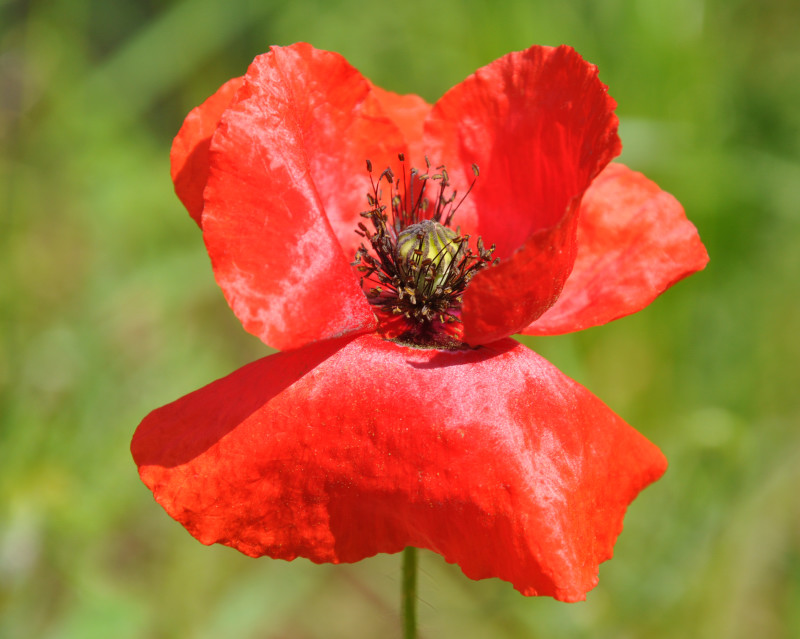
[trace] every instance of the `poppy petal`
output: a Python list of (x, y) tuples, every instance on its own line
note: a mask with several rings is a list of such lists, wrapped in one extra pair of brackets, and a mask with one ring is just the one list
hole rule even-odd
[[(431, 110), (432, 106), (419, 96), (414, 94), (397, 94), (373, 85), (373, 93), (379, 101), (384, 112), (398, 127), (403, 135), (408, 153), (408, 166), (422, 166), (426, 150), (424, 146), (424, 122)], [(396, 165), (395, 170), (400, 169)]]
[(564, 601), (580, 601), (597, 582), (598, 563), (610, 558), (627, 506), (640, 490), (663, 474), (666, 463), (659, 450), (607, 408), (599, 399), (530, 350), (509, 338), (479, 349), (449, 352), (404, 347), (370, 334), (350, 340), (327, 341), (265, 358), (149, 414), (138, 428), (131, 449), (142, 479), (168, 513), (204, 544), (223, 543), (251, 556), (265, 555), (290, 560), (300, 555), (316, 562), (354, 562), (380, 552), (395, 553), (410, 545), (434, 550), (473, 579), (500, 577), (526, 595), (548, 595)]
[(669, 287), (691, 274), (706, 267), (708, 255), (693, 224), (687, 220), (683, 208), (677, 200), (641, 174), (617, 163), (608, 166), (595, 180), (584, 196), (579, 214), (578, 231), (578, 249), (574, 268), (554, 306), (522, 332), (528, 334), (544, 335), (571, 332), (606, 323), (644, 308)]
[(375, 318), (350, 265), (360, 239), (355, 232), (360, 210), (366, 209), (369, 178), (364, 160), (383, 161), (403, 147), (401, 131), (385, 116), (367, 81), (338, 54), (316, 50), (306, 43), (283, 48), (277, 47), (253, 60), (235, 103), (226, 110), (212, 140), (203, 219), (204, 236), (216, 277), (228, 301), (246, 329), (278, 349), (296, 348), (310, 341), (370, 330), (375, 326)]
[(201, 218), (203, 207), (203, 193), (208, 177), (208, 154), (211, 138), (218, 125), (223, 112), (230, 105), (243, 82), (243, 78), (239, 77), (228, 81), (203, 103), (188, 114), (173, 142), (170, 155), (171, 165), (171, 173), (176, 193), (196, 223), (202, 227)]
[(496, 244), (501, 267), (484, 270), (473, 279), (465, 293), (463, 309), (465, 340), (472, 345), (490, 342), (517, 332), (531, 323), (556, 301), (574, 260), (574, 217), (580, 198), (593, 179), (620, 150), (614, 101), (597, 75), (597, 69), (569, 47), (537, 47), (505, 56), (481, 69), (446, 94), (434, 107), (426, 124), (426, 139), (446, 164), (454, 187), (463, 193), (473, 178), (470, 165), (475, 162), (481, 171), (474, 188), (455, 218), (467, 233), (479, 234), (486, 245)]

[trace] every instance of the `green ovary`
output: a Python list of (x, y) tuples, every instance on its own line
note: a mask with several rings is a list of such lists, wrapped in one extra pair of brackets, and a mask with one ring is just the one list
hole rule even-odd
[(425, 296), (434, 293), (446, 280), (450, 266), (459, 250), (462, 241), (455, 231), (432, 220), (423, 220), (404, 229), (398, 236), (395, 253), (398, 266), (406, 277), (414, 287), (418, 295)]

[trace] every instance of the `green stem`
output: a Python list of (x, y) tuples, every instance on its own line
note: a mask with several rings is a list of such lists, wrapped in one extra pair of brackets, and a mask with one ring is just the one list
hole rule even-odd
[(410, 546), (405, 548), (403, 552), (402, 573), (402, 609), (403, 617), (404, 639), (417, 639), (417, 549)]

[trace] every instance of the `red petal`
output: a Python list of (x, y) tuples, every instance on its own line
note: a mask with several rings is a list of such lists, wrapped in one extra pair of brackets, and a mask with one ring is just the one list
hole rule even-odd
[(673, 284), (704, 267), (708, 261), (708, 256), (695, 228), (686, 218), (682, 207), (678, 201), (642, 175), (620, 164), (611, 164), (593, 183), (584, 196), (579, 215), (578, 232), (578, 251), (574, 268), (556, 304), (523, 332), (529, 334), (558, 334), (600, 325), (642, 309)]
[(228, 81), (203, 103), (188, 114), (172, 145), (170, 157), (171, 161), (171, 174), (177, 195), (197, 224), (201, 226), (201, 216), (203, 208), (203, 193), (208, 177), (208, 152), (211, 138), (225, 109), (230, 105), (236, 93), (243, 83), (243, 78), (239, 77)]
[(471, 282), (465, 294), (463, 317), (466, 341), (471, 344), (487, 343), (521, 330), (551, 306), (557, 298), (574, 261), (574, 212), (586, 187), (620, 149), (613, 101), (597, 76), (597, 68), (587, 63), (570, 47), (536, 47), (508, 55), (483, 68), (446, 94), (434, 107), (425, 127), (433, 161), (446, 163), (454, 186), (463, 193), (472, 180), (471, 164), (476, 162), (481, 172), (474, 189), (457, 214), (456, 221), (467, 232), (482, 235), (485, 245), (496, 244), (502, 267), (483, 271)]
[(396, 553), (408, 545), (432, 549), (474, 579), (500, 577), (526, 595), (550, 595), (565, 601), (580, 600), (597, 582), (598, 563), (610, 558), (627, 506), (637, 493), (663, 473), (666, 463), (659, 450), (621, 420), (598, 399), (526, 347), (508, 339), (477, 350), (450, 352), (406, 348), (368, 334), (350, 341), (325, 342), (265, 358), (148, 415), (135, 434), (131, 448), (141, 476), (162, 506), (204, 544), (223, 543), (249, 555), (291, 559), (301, 555), (317, 562), (353, 562), (380, 552)]
[(369, 182), (365, 161), (369, 157), (377, 167), (403, 147), (400, 131), (385, 117), (369, 83), (340, 56), (301, 44), (273, 50), (252, 62), (235, 104), (226, 111), (212, 141), (203, 225), (206, 242), (216, 277), (232, 308), (247, 329), (272, 346), (287, 349), (315, 340), (372, 329), (376, 322), (350, 265), (360, 238), (355, 233), (359, 210), (365, 210)]
[[(406, 143), (408, 157), (406, 158), (407, 166), (423, 167), (425, 153), (423, 125), (432, 107), (422, 97), (412, 94), (400, 95), (372, 85), (374, 95), (379, 101), (384, 112), (398, 127), (402, 133)], [(394, 160), (392, 160), (394, 170), (398, 173), (400, 168)]]

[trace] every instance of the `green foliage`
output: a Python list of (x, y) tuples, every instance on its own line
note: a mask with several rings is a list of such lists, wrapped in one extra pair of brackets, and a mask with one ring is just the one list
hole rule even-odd
[(381, 556), (347, 567), (248, 559), (226, 548), (203, 548), (164, 514), (138, 479), (127, 449), (131, 434), (145, 413), (268, 352), (260, 342), (244, 333), (215, 286), (199, 234), (172, 192), (167, 161), (170, 141), (186, 113), (270, 45), (302, 40), (340, 52), (379, 85), (433, 99), (477, 67), (507, 52), (534, 44), (569, 43), (596, 64), (619, 105), (625, 162), (647, 173), (681, 200), (706, 243), (712, 260), (706, 271), (682, 283), (641, 314), (578, 334), (527, 342), (588, 387), (662, 448), (672, 463), (668, 474), (632, 505), (613, 561), (602, 566), (600, 585), (583, 604), (523, 598), (498, 581), (471, 582), (433, 553), (421, 553), (421, 625), (423, 637), (800, 637), (800, 454), (798, 253), (800, 184), (800, 63), (794, 2), (573, 0), (569, 2), (458, 0), (365, 5), (354, 0), (119, 2), (68, 0), (0, 3), (0, 528), (0, 636), (34, 638), (374, 637), (399, 635), (400, 557)]

